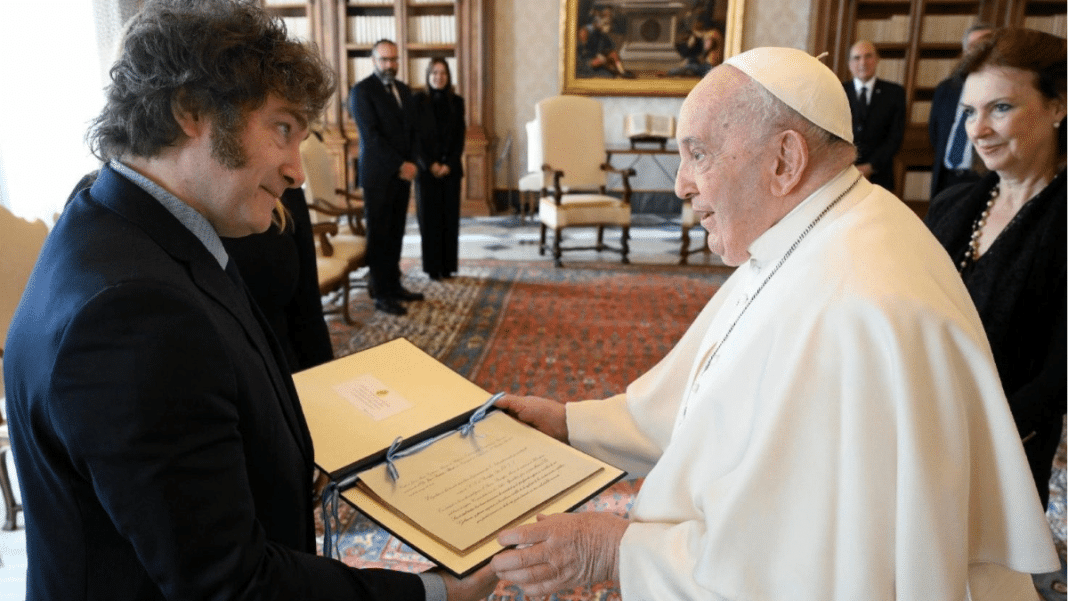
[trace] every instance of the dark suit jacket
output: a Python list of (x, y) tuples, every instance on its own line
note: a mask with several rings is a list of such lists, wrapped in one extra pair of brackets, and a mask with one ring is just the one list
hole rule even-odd
[(965, 181), (977, 181), (981, 175), (970, 169), (966, 176), (960, 176), (947, 180), (948, 170), (944, 164), (945, 154), (956, 116), (956, 112), (963, 86), (962, 78), (952, 76), (939, 83), (933, 94), (928, 124), (929, 136), (934, 153), (931, 175), (931, 187), (930, 198), (934, 199), (940, 192), (950, 185)]
[(423, 599), (422, 586), (417, 576), (378, 571), (359, 571), (315, 555), (311, 489), (313, 447), (291, 378), (280, 366), (281, 352), (243, 290), (231, 280), (199, 240), (146, 192), (108, 167), (90, 189), (81, 191), (69, 204), (47, 240), (10, 329), (4, 364), (11, 435), (24, 500), (28, 556), (27, 595), (28, 600), (237, 599)]
[(900, 147), (903, 139), (906, 121), (904, 88), (900, 85), (877, 78), (872, 91), (872, 97), (868, 104), (866, 117), (862, 122), (859, 118), (858, 100), (852, 78), (843, 83), (853, 116), (853, 126), (854, 142), (858, 150), (857, 164), (870, 163), (875, 171), (870, 181), (894, 192), (893, 159)]
[(223, 243), (229, 256), (236, 261), (243, 279), (257, 305), (269, 323), (284, 352), (291, 372), (295, 372), (313, 367), (334, 359), (329, 332), (324, 318), (318, 280), (315, 246), (310, 215), (303, 189), (287, 188), (280, 198), (288, 213), (287, 225), (282, 233), (273, 225), (265, 232), (238, 238), (223, 238)]
[(348, 102), (350, 112), (356, 122), (360, 136), (359, 165), (359, 184), (365, 188), (382, 188), (392, 180), (397, 178), (401, 164), (406, 161), (416, 162), (417, 149), (415, 108), (410, 88), (400, 80), (395, 83), (403, 105), (403, 109), (377, 76), (373, 74), (354, 85), (350, 92)]

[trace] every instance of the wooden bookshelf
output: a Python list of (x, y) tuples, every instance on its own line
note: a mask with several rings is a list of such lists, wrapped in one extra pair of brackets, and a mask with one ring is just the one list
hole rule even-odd
[(814, 53), (829, 52), (827, 63), (843, 80), (851, 77), (848, 68), (848, 50), (856, 40), (867, 39), (873, 42), (882, 57), (877, 73), (879, 77), (902, 84), (906, 92), (907, 125), (903, 144), (895, 160), (896, 193), (912, 205), (924, 204), (928, 200), (930, 168), (934, 158), (926, 127), (931, 101), (936, 85), (951, 73), (960, 57), (963, 33), (976, 19), (998, 26), (1024, 26), (1049, 32), (1064, 37), (1066, 4), (1063, 0), (817, 0), (813, 37)]
[(489, 134), (492, 130), (491, 84), (489, 67), (492, 32), (492, 2), (488, 0), (310, 0), (306, 3), (263, 0), (266, 7), (290, 23), (304, 19), (311, 40), (319, 46), (327, 62), (337, 73), (338, 91), (325, 112), (323, 125), (325, 142), (335, 155), (339, 177), (353, 184), (357, 182), (358, 131), (346, 105), (351, 86), (372, 72), (371, 50), (375, 42), (385, 38), (396, 42), (399, 54), (398, 77), (416, 91), (425, 87), (425, 69), (432, 57), (444, 57), (450, 66), (457, 91), (465, 99), (467, 131), (464, 159), (464, 201), (493, 212), (492, 185), (492, 165)]

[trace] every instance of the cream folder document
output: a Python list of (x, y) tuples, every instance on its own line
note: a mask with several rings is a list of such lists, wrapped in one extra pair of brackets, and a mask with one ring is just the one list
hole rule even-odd
[[(624, 472), (520, 423), (501, 411), (491, 411), (465, 435), (457, 431), (492, 396), (405, 340), (398, 339), (293, 375), (315, 448), (316, 464), (337, 483), (359, 473), (359, 483), (343, 491), (341, 497), (435, 563), (459, 577), (472, 572), (503, 548), (496, 541), (496, 533), (505, 528), (533, 520), (538, 513), (549, 514), (570, 511), (624, 476)], [(388, 448), (401, 436), (400, 451), (441, 436), (427, 448), (395, 460), (396, 481), (388, 475), (385, 461)]]

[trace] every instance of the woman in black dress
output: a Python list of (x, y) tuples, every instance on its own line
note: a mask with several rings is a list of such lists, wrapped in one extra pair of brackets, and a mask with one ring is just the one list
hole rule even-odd
[(1060, 440), (1066, 395), (1066, 314), (1065, 39), (1025, 29), (1001, 29), (970, 50), (958, 68), (966, 78), (960, 102), (966, 114), (966, 133), (988, 172), (979, 182), (950, 187), (933, 199), (925, 221), (952, 257), (975, 303), (989, 339), (1005, 393), (1017, 425), (1042, 502), (1048, 504), (1051, 464)]
[(420, 150), (417, 160), (419, 171), (417, 178), (417, 215), (421, 233), (423, 270), (435, 281), (454, 275), (458, 268), (458, 258), (462, 161), (466, 124), (463, 98), (454, 92), (449, 67), (444, 58), (436, 57), (429, 63), (426, 73), (426, 90), (415, 95), (416, 110), (418, 115), (417, 129), (420, 140)]

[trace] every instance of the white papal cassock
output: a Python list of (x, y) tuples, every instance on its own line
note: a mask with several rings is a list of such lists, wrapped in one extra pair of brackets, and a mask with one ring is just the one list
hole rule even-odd
[(702, 599), (814, 601), (1036, 599), (1030, 576), (1015, 572), (1049, 572), (1059, 568), (1052, 541), (978, 315), (949, 257), (920, 221), (898, 198), (862, 179), (816, 224), (774, 275), (769, 275), (809, 224), (860, 176), (851, 166), (761, 236), (750, 247), (751, 258), (728, 279), (668, 356), (619, 395), (605, 400), (568, 403), (567, 418), (571, 444), (645, 478), (619, 551), (624, 600)]

